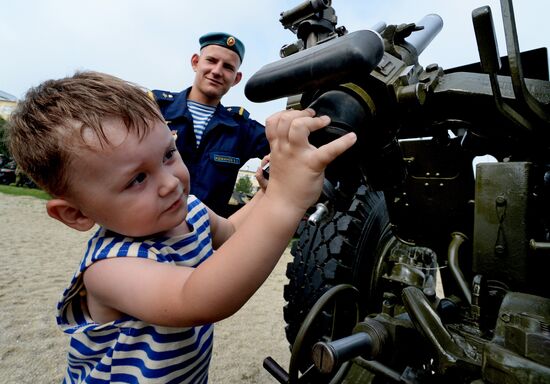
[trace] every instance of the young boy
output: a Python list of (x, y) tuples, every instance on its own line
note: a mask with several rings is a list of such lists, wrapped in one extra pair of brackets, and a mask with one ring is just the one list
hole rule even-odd
[(50, 216), (77, 230), (88, 231), (97, 223), (99, 228), (90, 241), (79, 267), (58, 304), (57, 322), (71, 337), (65, 382), (145, 382), (207, 383), (214, 322), (234, 314), (250, 297), (270, 274), (308, 207), (316, 201), (321, 191), (324, 167), (355, 142), (355, 134), (349, 134), (318, 149), (308, 143), (308, 134), (329, 124), (329, 117), (313, 117), (313, 111), (284, 111), (271, 116), (266, 123), (266, 134), (270, 143), (270, 180), (265, 190), (259, 191), (249, 204), (228, 219), (220, 217), (189, 193), (189, 174), (176, 149), (174, 139), (155, 104), (141, 88), (108, 75), (83, 71), (65, 79), (47, 81), (28, 92), (11, 117), (8, 132), (9, 147), (19, 166), (39, 185), (54, 197), (46, 205)]

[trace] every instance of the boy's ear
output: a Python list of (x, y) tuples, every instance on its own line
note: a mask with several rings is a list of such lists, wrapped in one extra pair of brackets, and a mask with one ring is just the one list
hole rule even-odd
[(52, 199), (47, 202), (46, 206), (48, 215), (74, 229), (81, 231), (87, 231), (95, 225), (95, 221), (83, 214), (81, 210), (71, 203), (63, 199)]

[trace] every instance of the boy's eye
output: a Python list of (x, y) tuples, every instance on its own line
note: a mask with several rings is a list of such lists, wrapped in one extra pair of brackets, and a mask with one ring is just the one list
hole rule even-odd
[(134, 185), (138, 185), (144, 182), (146, 178), (146, 174), (142, 172), (143, 173), (140, 173), (130, 182), (129, 187), (133, 186)]
[(173, 159), (178, 149), (172, 148), (166, 152), (165, 157), (165, 161)]

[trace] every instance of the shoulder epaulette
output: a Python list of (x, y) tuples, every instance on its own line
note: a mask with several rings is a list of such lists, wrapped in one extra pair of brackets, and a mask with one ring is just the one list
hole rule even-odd
[(235, 116), (240, 116), (246, 119), (248, 119), (250, 114), (244, 107), (232, 106), (231, 107), (227, 107), (227, 111), (231, 113)]
[(154, 90), (150, 91), (155, 101), (160, 102), (171, 102), (175, 99), (175, 94), (171, 92), (167, 91), (159, 90)]

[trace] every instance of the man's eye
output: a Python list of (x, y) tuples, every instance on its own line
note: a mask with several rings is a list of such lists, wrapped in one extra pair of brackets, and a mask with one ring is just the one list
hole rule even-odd
[(146, 178), (146, 174), (142, 172), (143, 173), (139, 173), (130, 183), (129, 186), (138, 185), (144, 182)]

